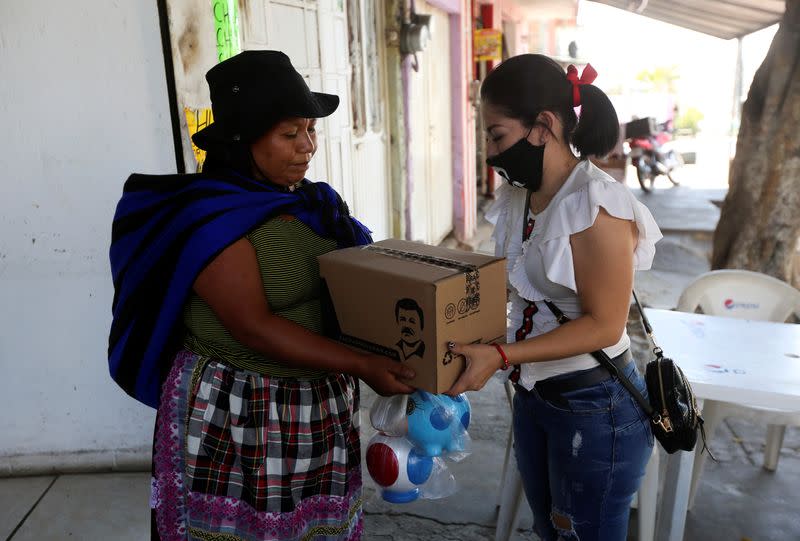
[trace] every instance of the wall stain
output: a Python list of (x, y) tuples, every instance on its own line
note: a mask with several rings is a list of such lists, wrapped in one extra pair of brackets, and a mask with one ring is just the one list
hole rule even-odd
[(243, 20), (248, 21), (246, 20), (251, 20), (253, 16), (251, 7), (251, 3), (244, 0), (239, 0), (238, 5), (238, 9), (240, 13), (244, 12), (245, 14)]
[(195, 17), (190, 16), (186, 26), (178, 41), (178, 49), (181, 57), (184, 73), (189, 73), (192, 65), (198, 60), (199, 51), (198, 30)]

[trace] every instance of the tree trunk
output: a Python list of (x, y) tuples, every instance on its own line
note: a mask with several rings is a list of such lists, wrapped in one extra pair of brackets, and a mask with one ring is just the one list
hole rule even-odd
[(762, 272), (788, 282), (796, 282), (794, 265), (800, 231), (800, 0), (786, 0), (786, 11), (765, 60), (757, 71), (743, 108), (735, 158), (732, 165), (729, 190), (714, 237), (712, 269), (735, 268)]

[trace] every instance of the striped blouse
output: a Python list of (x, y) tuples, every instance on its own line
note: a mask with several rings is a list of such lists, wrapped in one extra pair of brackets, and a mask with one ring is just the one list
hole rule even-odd
[[(255, 248), (264, 290), (271, 312), (322, 335), (323, 327), (320, 298), (321, 292), (321, 281), (317, 256), (336, 249), (336, 241), (319, 236), (301, 221), (288, 216), (281, 216), (268, 221), (245, 236)], [(222, 324), (208, 304), (193, 292), (184, 309), (183, 319), (187, 330), (184, 343), (186, 348), (198, 354), (217, 358), (236, 368), (276, 377), (291, 377), (303, 379), (317, 379), (328, 374), (323, 371), (295, 367), (270, 359), (238, 342)]]

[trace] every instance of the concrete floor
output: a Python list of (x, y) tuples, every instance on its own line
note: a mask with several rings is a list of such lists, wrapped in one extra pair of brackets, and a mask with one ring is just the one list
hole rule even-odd
[[(770, 473), (761, 468), (765, 428), (744, 420), (733, 419), (722, 426), (710, 444), (720, 463), (707, 463), (695, 506), (688, 516), (685, 541), (783, 541), (800, 539), (800, 503), (796, 500), (800, 479), (800, 430), (791, 427), (787, 432), (777, 473)], [(110, 473), (0, 479), (0, 539), (17, 541), (98, 540), (135, 541), (149, 539), (149, 512), (148, 507), (149, 473)], [(369, 480), (365, 492), (365, 540), (376, 541), (475, 541), (493, 539), (497, 494), (509, 422), (508, 409), (501, 379), (496, 376), (482, 392), (471, 394), (473, 421), (470, 432), (473, 442), (472, 454), (460, 463), (447, 463), (459, 485), (458, 493), (445, 499), (394, 506), (382, 501)], [(513, 541), (532, 539), (530, 512), (526, 509)], [(636, 512), (632, 511), (629, 540), (636, 540)], [(374, 397), (370, 390), (364, 389), (364, 413)], [(373, 433), (367, 425), (362, 434), (364, 444)]]
[[(800, 483), (800, 428), (788, 428), (778, 469), (774, 474), (761, 469), (766, 428), (748, 420), (730, 419), (720, 427), (710, 444), (720, 462), (707, 464), (694, 509), (688, 514), (685, 541), (775, 541), (800, 540), (800, 503), (796, 500)], [(45, 541), (56, 540), (144, 540), (149, 538), (149, 473), (110, 473), (0, 479), (0, 539)], [(465, 541), (493, 539), (497, 495), (509, 425), (509, 409), (499, 374), (479, 393), (471, 393), (473, 453), (461, 463), (448, 463), (460, 486), (457, 494), (439, 501), (420, 501), (404, 505), (390, 505), (381, 500), (369, 480), (365, 490), (366, 540), (382, 541), (451, 540)], [(707, 257), (714, 218), (707, 200), (720, 194), (682, 188), (657, 190), (651, 195), (637, 194), (651, 209), (665, 231), (665, 240), (660, 243), (654, 270), (636, 274), (637, 288), (648, 305), (667, 308), (674, 307), (680, 292), (692, 278), (708, 269)], [(528, 509), (513, 540), (533, 539)], [(491, 252), (490, 228), (484, 221), (476, 248)], [(363, 385), (364, 419), (368, 419), (368, 408), (375, 396)], [(629, 539), (636, 539), (636, 511), (632, 513)], [(365, 421), (361, 440), (366, 443), (373, 431)]]
[[(695, 506), (688, 515), (685, 541), (773, 541), (800, 540), (800, 505), (795, 498), (800, 484), (800, 429), (788, 428), (777, 473), (769, 473), (761, 467), (766, 428), (745, 420), (732, 419), (721, 426), (710, 445), (720, 463), (707, 462)], [(458, 493), (442, 501), (420, 501), (402, 506), (387, 504), (374, 495), (367, 503), (367, 539), (381, 541), (428, 540), (484, 540), (493, 538), (496, 514), (495, 505), (509, 423), (508, 408), (501, 379), (497, 375), (482, 392), (470, 394), (474, 417), (470, 432), (474, 446), (473, 454), (458, 464), (449, 464), (460, 486)], [(513, 537), (514, 541), (533, 539), (531, 513), (526, 509), (519, 529)], [(630, 517), (629, 540), (637, 539), (635, 509)]]
[(0, 480), (0, 534), (16, 541), (101, 540), (137, 541), (149, 538), (149, 474), (138, 473), (118, 474), (65, 475), (53, 477), (12, 478)]

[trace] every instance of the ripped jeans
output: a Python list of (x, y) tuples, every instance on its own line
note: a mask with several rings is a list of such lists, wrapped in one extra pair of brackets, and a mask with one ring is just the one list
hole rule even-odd
[[(516, 457), (526, 496), (534, 516), (534, 530), (543, 541), (624, 541), (627, 537), (630, 504), (639, 487), (654, 441), (647, 417), (618, 380), (608, 379), (597, 384), (562, 394), (564, 401), (558, 405), (543, 400), (536, 390), (528, 391), (518, 386), (514, 400), (513, 419)], [(647, 396), (643, 380), (632, 361), (625, 369), (626, 374), (643, 395)], [(570, 377), (566, 374), (555, 378)]]

